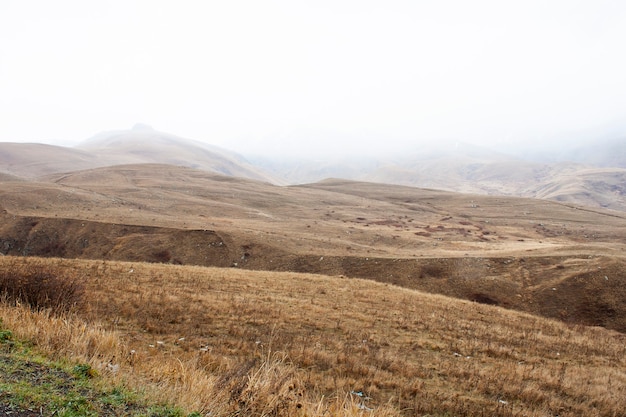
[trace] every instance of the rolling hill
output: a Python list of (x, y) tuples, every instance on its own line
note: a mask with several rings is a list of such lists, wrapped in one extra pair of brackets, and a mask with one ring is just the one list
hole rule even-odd
[(548, 163), (522, 159), (474, 146), (467, 145), (408, 153), (401, 157), (359, 158), (319, 161), (308, 161), (274, 162), (259, 158), (258, 163), (265, 169), (274, 174), (298, 183), (317, 182), (329, 177), (444, 190), (465, 193), (541, 198), (567, 202), (593, 207), (601, 207), (626, 212), (626, 202), (622, 179), (626, 174), (626, 169), (620, 165), (619, 152), (611, 159), (605, 157), (603, 167), (594, 167), (593, 162), (602, 158), (591, 157), (602, 151), (595, 149), (588, 159), (578, 158), (572, 153), (572, 159)]
[(0, 233), (0, 250), (3, 254), (173, 263), (264, 270), (306, 272), (364, 278), (545, 315), (576, 323), (593, 324), (626, 331), (626, 294), (623, 289), (625, 217), (622, 213), (534, 199), (473, 195), (389, 185), (338, 180), (288, 187), (208, 173), (204, 171), (168, 165), (139, 164), (104, 168), (48, 176), (38, 181), (4, 183), (0, 191), (3, 212)]
[(626, 211), (626, 170), (618, 168), (587, 168), (573, 171), (564, 171), (556, 173), (550, 178), (543, 181), (542, 185), (532, 191), (533, 197), (548, 199), (593, 207), (597, 206), (620, 211)]
[(626, 212), (623, 181), (626, 174), (623, 157), (623, 141), (603, 141), (588, 146), (552, 151), (549, 158), (542, 154), (534, 160), (517, 157), (485, 148), (460, 142), (409, 151), (400, 156), (362, 157), (358, 156), (309, 159), (285, 158), (279, 155), (260, 157), (248, 156), (249, 160), (240, 155), (204, 142), (187, 139), (157, 131), (148, 126), (137, 124), (132, 129), (103, 132), (71, 148), (37, 144), (0, 143), (0, 172), (24, 178), (35, 178), (42, 176), (108, 166), (150, 163), (183, 166), (238, 178), (247, 178), (280, 185), (309, 183), (334, 178), (435, 189), (466, 193), (540, 198)]
[[(101, 135), (71, 152), (34, 146), (32, 155), (4, 153), (5, 167), (23, 164), (39, 176), (2, 173), (0, 179), (0, 276), (12, 278), (58, 276), (79, 283), (84, 301), (68, 316), (57, 317), (49, 310), (28, 310), (28, 300), (0, 302), (1, 331), (7, 336), (7, 329), (54, 358), (88, 363), (103, 380), (139, 389), (188, 409), (221, 415), (263, 415), (412, 416), (436, 415), (543, 416), (617, 416), (624, 409), (626, 304), (626, 213), (576, 204), (582, 197), (598, 202), (605, 194), (621, 195), (621, 170), (564, 165), (551, 184), (537, 190), (552, 200), (469, 193), (333, 178), (311, 183), (286, 186), (269, 183), (266, 178), (239, 178), (228, 159), (210, 158), (212, 163), (195, 168), (176, 164), (188, 151), (209, 159), (195, 145), (138, 127), (136, 133), (118, 132)], [(521, 186), (527, 177), (553, 176), (555, 167), (539, 165), (517, 167), (512, 159), (494, 169), (474, 153), (460, 167), (444, 157), (429, 165), (451, 177), (472, 179), (471, 184), (507, 189), (502, 175)], [(62, 154), (77, 163), (91, 163), (90, 154), (112, 166), (61, 169)], [(20, 393), (2, 392), (0, 398), (18, 401)], [(45, 167), (44, 152), (58, 166)], [(156, 163), (164, 151), (169, 163)], [(597, 190), (597, 195), (585, 195), (588, 186)], [(35, 403), (42, 411), (48, 404)]]
[(230, 176), (254, 179), (276, 183), (281, 183), (277, 178), (273, 178), (248, 162), (241, 156), (227, 150), (201, 142), (183, 138), (157, 131), (148, 126), (138, 124), (129, 130), (103, 132), (79, 144), (76, 148), (95, 154), (101, 162), (101, 166), (144, 163), (157, 163), (189, 167)]
[[(623, 211), (626, 173), (622, 168), (594, 168), (573, 164), (532, 164), (474, 147), (460, 146), (450, 151), (435, 151), (419, 157), (407, 157), (388, 166), (371, 161), (365, 168), (352, 164), (344, 169), (375, 182), (329, 179), (307, 184), (285, 186), (238, 156), (204, 144), (161, 133), (142, 125), (129, 130), (102, 133), (73, 149), (35, 144), (0, 144), (0, 160), (4, 172), (0, 178), (0, 253), (14, 255), (157, 262), (278, 271), (291, 271), (359, 277), (538, 314), (570, 322), (597, 325), (626, 332), (626, 294), (622, 291), (626, 227)], [(430, 188), (396, 185), (392, 182), (425, 183)], [(320, 168), (324, 174), (332, 173), (332, 167)], [(538, 198), (518, 198), (517, 193)], [(448, 191), (457, 188), (466, 193)]]
[(0, 172), (26, 178), (34, 178), (55, 173), (62, 173), (101, 167), (138, 163), (158, 163), (195, 168), (230, 176), (255, 179), (275, 183), (285, 183), (250, 164), (241, 156), (226, 150), (200, 142), (182, 138), (167, 133), (159, 132), (143, 125), (136, 125), (132, 129), (106, 132), (101, 133), (72, 148), (42, 144), (0, 143)]
[(626, 168), (626, 138), (617, 136), (618, 138), (597, 140), (590, 144), (580, 145), (575, 147), (563, 149), (555, 156), (561, 161), (573, 161), (582, 163), (596, 167), (611, 167)]
[[(57, 172), (62, 172), (92, 168), (99, 165), (97, 156), (80, 150), (58, 146), (34, 143), (16, 143), (0, 142), (0, 173), (7, 174), (17, 177), (30, 178)], [(3, 175), (3, 180), (7, 179)]]
[[(84, 286), (84, 305), (72, 315), (57, 317), (45, 311), (29, 311), (24, 307), (0, 303), (1, 330), (12, 329), (15, 335), (32, 342), (31, 351), (42, 350), (56, 358), (72, 358), (94, 374), (92, 379), (96, 385), (115, 387), (102, 390), (112, 399), (119, 398), (120, 386), (147, 393), (160, 401), (167, 399), (198, 415), (289, 416), (458, 416), (537, 417), (619, 416), (626, 405), (626, 335), (596, 327), (579, 326), (473, 302), (463, 301), (366, 280), (308, 274), (95, 260), (0, 257), (0, 275), (46, 271), (80, 279)], [(1, 399), (38, 399), (42, 396), (30, 396), (24, 383), (13, 397), (9, 388), (16, 384), (14, 375), (0, 373)], [(36, 404), (37, 414), (52, 415), (52, 403)], [(128, 415), (135, 410), (118, 401), (110, 402), (123, 412), (109, 415)], [(52, 379), (43, 374), (35, 387), (49, 387)], [(32, 366), (18, 373), (22, 376), (34, 371), (40, 375), (40, 367)], [(5, 345), (0, 338), (0, 356)], [(77, 403), (77, 395), (67, 399)]]

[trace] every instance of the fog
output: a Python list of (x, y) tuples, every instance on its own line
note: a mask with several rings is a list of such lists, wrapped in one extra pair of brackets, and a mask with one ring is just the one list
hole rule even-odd
[(626, 3), (618, 1), (356, 1), (106, 1), (0, 1), (0, 141), (28, 141), (73, 145), (103, 130), (130, 128), (139, 121), (157, 129), (252, 155), (313, 156), (396, 153), (442, 143), (466, 142), (501, 150), (554, 149), (597, 139), (626, 136), (626, 54)]

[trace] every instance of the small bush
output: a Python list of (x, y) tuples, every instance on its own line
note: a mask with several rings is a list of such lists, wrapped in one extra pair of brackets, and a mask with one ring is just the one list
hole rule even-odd
[(167, 263), (171, 261), (172, 256), (169, 250), (164, 249), (153, 253), (153, 257), (156, 261), (157, 262), (163, 263)]
[(74, 277), (69, 275), (63, 271), (50, 266), (27, 264), (20, 264), (16, 262), (9, 268), (0, 271), (0, 297), (10, 302), (25, 304), (36, 310), (44, 310), (49, 309), (55, 314), (66, 312), (81, 304), (84, 292), (84, 286)]

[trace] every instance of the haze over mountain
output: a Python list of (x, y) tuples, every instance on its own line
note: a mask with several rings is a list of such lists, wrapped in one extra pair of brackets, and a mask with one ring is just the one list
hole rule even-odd
[(249, 159), (271, 173), (293, 183), (316, 182), (328, 177), (438, 189), (466, 193), (531, 197), (550, 199), (595, 207), (626, 211), (626, 142), (614, 140), (551, 152), (539, 150), (536, 154), (507, 153), (494, 151), (488, 148), (460, 142), (448, 143), (426, 147), (399, 155), (359, 157), (294, 159), (259, 157)]
[(586, 142), (626, 137), (626, 56), (622, 53), (626, 30), (626, 4), (617, 1), (573, 2), (564, 0), (517, 2), (477, 1), (416, 2), (408, 1), (378, 2), (294, 2), (279, 0), (261, 4), (253, 1), (176, 3), (159, 0), (79, 5), (35, 2), (1, 2), (0, 13), (1, 64), (0, 69), (1, 112), (0, 141), (40, 142), (73, 146), (96, 132), (116, 126), (130, 126), (139, 120), (188, 138), (209, 142), (250, 157), (251, 151), (272, 158), (279, 154), (293, 156), (346, 157), (365, 152), (374, 157), (390, 151), (406, 153), (433, 142), (464, 141), (519, 155), (530, 147), (550, 146), (551, 153)]
[(102, 132), (72, 148), (51, 145), (37, 144), (0, 143), (0, 172), (28, 178), (32, 178), (53, 173), (66, 172), (99, 167), (138, 163), (158, 163), (189, 167), (236, 177), (248, 178), (280, 184), (284, 182), (277, 177), (273, 177), (246, 161), (242, 156), (224, 149), (201, 142), (183, 138), (167, 133), (157, 131), (146, 125), (137, 124), (131, 129)]
[(615, 167), (626, 168), (626, 137), (619, 137), (614, 139), (597, 141), (593, 143), (589, 143), (571, 148), (563, 148), (561, 152), (557, 154), (558, 160), (569, 160), (583, 163), (601, 167)]
[(80, 150), (60, 146), (36, 143), (6, 143), (0, 143), (0, 172), (24, 178), (31, 178), (52, 173), (83, 169), (100, 166), (98, 160), (97, 156)]
[(132, 129), (107, 131), (96, 135), (71, 148), (33, 143), (0, 143), (0, 172), (22, 178), (34, 178), (46, 175), (115, 165), (153, 163), (188, 167), (230, 176), (264, 181), (279, 185), (313, 183), (329, 178), (339, 178), (479, 194), (517, 196), (550, 199), (568, 203), (626, 211), (626, 144), (620, 140), (605, 141), (553, 152), (548, 158), (545, 152), (538, 156), (509, 154), (462, 142), (445, 142), (398, 155), (352, 156), (297, 158), (298, 157), (241, 155), (220, 147), (158, 131), (146, 125), (136, 124)]

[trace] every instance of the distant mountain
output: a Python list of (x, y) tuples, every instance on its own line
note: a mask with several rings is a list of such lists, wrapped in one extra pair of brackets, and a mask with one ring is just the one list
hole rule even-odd
[(279, 184), (284, 182), (248, 162), (240, 155), (202, 142), (181, 138), (170, 134), (157, 131), (145, 125), (137, 125), (131, 129), (103, 132), (85, 141), (73, 148), (32, 143), (0, 143), (0, 172), (24, 178), (34, 178), (46, 175), (101, 167), (130, 164), (152, 163), (167, 164), (194, 168), (230, 176), (259, 180)]
[(279, 179), (264, 172), (244, 159), (241, 155), (203, 142), (183, 138), (170, 134), (157, 131), (148, 126), (139, 124), (128, 130), (120, 130), (101, 133), (79, 144), (76, 148), (98, 155), (99, 160), (104, 163), (99, 166), (106, 166), (124, 164), (151, 163), (167, 164), (194, 168), (230, 176), (253, 179), (275, 183), (282, 183)]
[(532, 197), (547, 199), (595, 207), (601, 207), (615, 210), (626, 211), (626, 169), (616, 168), (588, 168), (568, 172), (564, 171), (557, 173), (551, 177), (544, 180), (542, 184), (533, 190)]
[(379, 168), (381, 161), (372, 159), (344, 158), (337, 158), (333, 159), (327, 158), (304, 159), (280, 157), (276, 158), (266, 157), (255, 157), (250, 161), (264, 170), (281, 179), (288, 184), (303, 184), (316, 182), (328, 178), (357, 179), (362, 179), (369, 173)]
[[(569, 156), (569, 161), (557, 162), (535, 162), (490, 150), (482, 147), (461, 143), (435, 148), (420, 150), (398, 157), (365, 158), (361, 160), (354, 158), (330, 161), (279, 161), (274, 164), (269, 160), (261, 161), (263, 168), (293, 183), (314, 182), (329, 178), (338, 178), (478, 194), (518, 196), (548, 199), (575, 204), (626, 211), (626, 172), (623, 154), (626, 150), (626, 145), (619, 141), (613, 141), (565, 152), (554, 156), (557, 161)], [(594, 164), (598, 166), (613, 166), (613, 168), (594, 168)]]
[(0, 173), (0, 183), (5, 182), (21, 182), (25, 180), (21, 178), (13, 175), (1, 172)]
[(381, 165), (378, 169), (369, 173), (363, 179), (371, 181), (432, 188), (452, 191), (488, 194), (503, 194), (508, 195), (515, 194), (510, 188), (518, 189), (521, 182), (527, 183), (528, 179), (536, 176), (536, 171), (544, 168), (540, 166), (526, 164), (510, 156), (492, 151), (488, 149), (468, 144), (458, 143), (451, 147), (428, 150), (424, 152), (410, 154)]
[(7, 174), (13, 177), (0, 176), (0, 181), (8, 182), (20, 178), (31, 178), (101, 167), (134, 164), (165, 164), (192, 168), (225, 175), (267, 182), (279, 185), (312, 183), (328, 178), (338, 178), (476, 194), (516, 196), (549, 199), (568, 203), (626, 211), (626, 140), (602, 141), (569, 149), (563, 148), (536, 159), (517, 157), (485, 148), (460, 142), (443, 144), (437, 147), (421, 148), (396, 156), (342, 157), (301, 159), (280, 157), (271, 155), (248, 160), (233, 152), (201, 142), (157, 131), (146, 125), (136, 125), (132, 129), (103, 132), (72, 148), (39, 144), (0, 143), (0, 174)]

